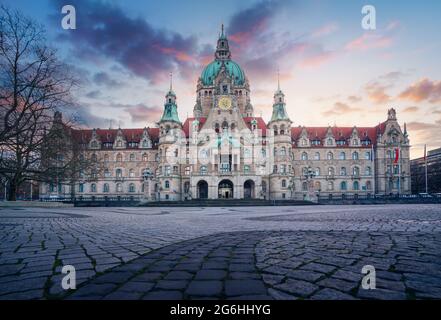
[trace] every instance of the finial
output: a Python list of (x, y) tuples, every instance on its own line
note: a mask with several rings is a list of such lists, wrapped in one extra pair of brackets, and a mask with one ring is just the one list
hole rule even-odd
[(172, 90), (172, 86), (173, 82), (172, 84), (173, 78), (173, 74), (174, 73), (170, 72), (170, 93)]
[(277, 71), (278, 85), (278, 91), (280, 91), (280, 71), (278, 67)]
[(221, 35), (223, 38), (224, 34), (224, 25), (222, 22), (221, 29)]

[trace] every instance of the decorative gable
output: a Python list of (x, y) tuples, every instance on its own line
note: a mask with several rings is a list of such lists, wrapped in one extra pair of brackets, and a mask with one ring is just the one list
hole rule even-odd
[(140, 143), (139, 147), (143, 149), (148, 149), (152, 148), (152, 141), (150, 137), (148, 132), (148, 128), (144, 128), (140, 142)]
[(100, 149), (101, 147), (101, 143), (99, 135), (97, 133), (97, 129), (94, 128), (92, 131), (92, 135), (89, 144), (89, 148), (92, 149)]
[(360, 146), (361, 144), (361, 143), (358, 131), (356, 127), (354, 126), (352, 130), (350, 139), (349, 144), (351, 146)]
[(117, 133), (113, 146), (114, 149), (125, 149), (127, 144), (127, 143), (122, 130), (119, 128), (117, 132)]

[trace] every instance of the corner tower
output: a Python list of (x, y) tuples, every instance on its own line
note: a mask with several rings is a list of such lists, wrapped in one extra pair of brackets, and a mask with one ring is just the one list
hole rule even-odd
[(181, 193), (180, 178), (181, 174), (180, 170), (179, 159), (181, 153), (179, 141), (180, 142), (182, 129), (182, 125), (179, 119), (177, 110), (176, 95), (173, 91), (172, 84), (172, 75), (170, 75), (170, 87), (165, 97), (164, 112), (158, 124), (160, 129), (159, 136), (159, 142), (158, 149), (159, 159), (157, 180), (159, 193), (158, 198), (159, 201), (176, 201), (181, 200)]
[(270, 188), (271, 192), (270, 197), (272, 199), (289, 199), (293, 197), (294, 192), (294, 188), (292, 160), (291, 121), (286, 112), (285, 96), (280, 87), (279, 74), (278, 77), (278, 86), (274, 95), (273, 110), (271, 119), (267, 126), (269, 131), (270, 142), (270, 146), (272, 146), (271, 154), (272, 170), (270, 174)]

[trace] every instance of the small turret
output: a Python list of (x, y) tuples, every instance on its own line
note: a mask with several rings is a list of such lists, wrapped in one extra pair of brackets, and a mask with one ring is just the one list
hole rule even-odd
[(160, 121), (160, 123), (169, 121), (181, 124), (181, 123), (178, 116), (176, 100), (177, 98), (175, 93), (173, 92), (172, 87), (172, 74), (170, 74), (170, 88), (165, 97), (166, 101), (164, 107), (164, 111)]

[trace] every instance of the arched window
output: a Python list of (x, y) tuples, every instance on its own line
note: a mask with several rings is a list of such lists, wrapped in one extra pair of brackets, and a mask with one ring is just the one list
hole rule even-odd
[(84, 185), (85, 184), (81, 183), (80, 182), (78, 190), (80, 193), (84, 192)]
[(346, 168), (345, 167), (341, 167), (340, 171), (340, 175), (342, 176), (346, 176), (347, 172), (346, 173)]
[(345, 152), (340, 152), (339, 159), (342, 160), (346, 160), (346, 156)]
[(352, 153), (352, 159), (354, 160), (358, 160), (359, 158), (359, 156), (358, 151), (357, 153), (356, 151)]
[(122, 169), (118, 169), (120, 168), (116, 169), (116, 177), (121, 178), (122, 176)]
[(320, 168), (318, 167), (316, 168), (314, 174), (315, 172), (315, 176), (320, 176)]
[(107, 167), (104, 171), (104, 177), (110, 177), (111, 175), (110, 171)]
[(164, 187), (167, 189), (171, 188), (170, 187), (170, 183), (167, 179), (164, 184)]
[(123, 188), (121, 183), (117, 183), (116, 187), (116, 191), (119, 192), (123, 192)]
[(278, 135), (278, 130), (277, 126), (273, 126), (274, 135)]
[(367, 160), (371, 160), (371, 152), (367, 151), (366, 153), (365, 151), (365, 159)]
[(335, 173), (335, 171), (333, 167), (329, 167), (328, 170), (328, 174), (329, 176), (333, 176)]
[(261, 187), (262, 185), (262, 191), (265, 192), (266, 192), (267, 188), (267, 185), (265, 181), (262, 181)]
[(143, 162), (147, 162), (148, 160), (148, 156), (145, 152), (142, 156), (142, 160)]
[(372, 174), (371, 167), (367, 166), (369, 167), (366, 167), (365, 171), (365, 175), (370, 176)]
[(129, 156), (130, 161), (135, 161), (135, 154), (130, 154), (130, 158)]
[(346, 191), (347, 189), (347, 185), (346, 181), (342, 181), (340, 185), (340, 187), (342, 191)]
[(130, 193), (134, 193), (135, 191), (135, 184), (131, 183), (129, 186), (129, 191)]
[(328, 146), (332, 146), (333, 145), (333, 141), (332, 138), (328, 138), (327, 140), (327, 144)]
[(104, 193), (108, 193), (109, 191), (109, 184), (105, 183), (103, 186), (103, 191)]
[(304, 160), (308, 160), (308, 154), (305, 152), (303, 152), (301, 156), (301, 159)]
[(285, 132), (285, 126), (283, 125), (281, 125), (280, 129), (280, 133), (282, 136)]
[(286, 181), (284, 178), (281, 183), (282, 188), (286, 188)]
[(117, 162), (122, 162), (123, 159), (122, 154), (118, 153), (116, 159)]
[(308, 189), (308, 187), (307, 182), (303, 182), (302, 185), (302, 189), (303, 191), (307, 191)]
[(328, 191), (333, 191), (334, 189), (334, 182), (333, 181), (329, 181), (328, 184)]
[(358, 176), (360, 175), (360, 171), (359, 167), (353, 167), (353, 171), (352, 172), (353, 176)]
[(316, 152), (314, 156), (314, 160), (320, 160), (320, 153), (318, 152)]
[(321, 183), (322, 182), (316, 181), (314, 185), (315, 190), (317, 191), (321, 191)]
[(358, 181), (354, 181), (353, 184), (353, 190), (357, 190), (355, 191), (359, 190), (359, 182)]
[(280, 151), (280, 155), (283, 156), (287, 155), (286, 154), (286, 148), (284, 147), (282, 147)]
[(273, 168), (273, 173), (277, 173), (277, 167), (278, 169), (277, 165), (274, 165)]
[(203, 175), (207, 174), (207, 167), (205, 166), (201, 166), (200, 169), (200, 174)]
[(302, 174), (305, 176), (308, 175), (308, 168), (306, 167), (305, 166), (302, 170)]
[(186, 176), (189, 176), (191, 172), (191, 168), (192, 167), (188, 166), (186, 168), (185, 166), (185, 171), (184, 171)]
[(129, 172), (129, 177), (133, 177), (131, 178), (135, 177), (135, 174), (134, 169), (130, 169)]
[(277, 156), (277, 149), (275, 146), (273, 150), (273, 155), (276, 156)]
[(328, 152), (327, 155), (327, 159), (329, 160), (333, 160), (334, 156), (332, 152)]

